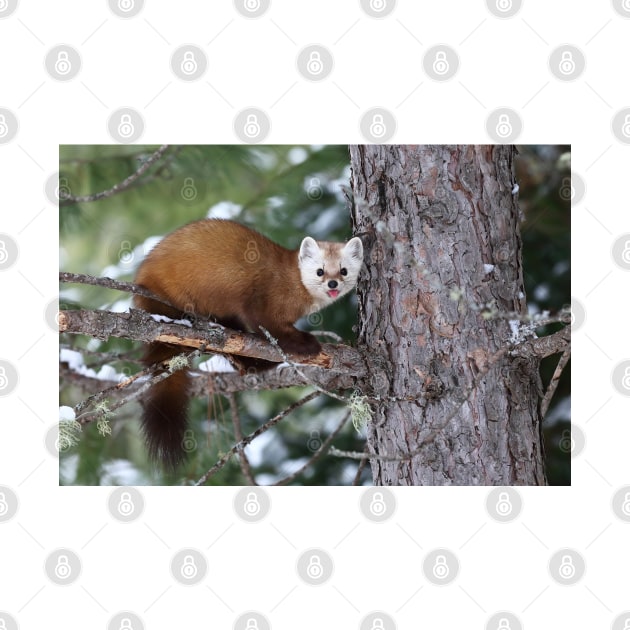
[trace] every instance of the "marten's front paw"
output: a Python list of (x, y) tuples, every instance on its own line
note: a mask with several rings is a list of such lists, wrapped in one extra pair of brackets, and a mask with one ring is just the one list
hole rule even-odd
[(308, 355), (313, 355), (318, 354), (321, 350), (321, 345), (314, 336), (308, 333), (304, 333), (299, 337), (281, 340), (280, 341), (280, 345), (283, 350), (289, 354)]

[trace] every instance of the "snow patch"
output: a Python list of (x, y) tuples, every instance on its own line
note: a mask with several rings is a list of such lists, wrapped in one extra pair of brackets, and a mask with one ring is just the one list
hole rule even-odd
[(221, 219), (231, 219), (239, 215), (242, 210), (242, 206), (228, 201), (221, 201), (210, 208), (205, 216), (210, 219), (214, 218)]
[(224, 356), (218, 355), (214, 355), (198, 365), (198, 370), (205, 372), (237, 372), (234, 368)]
[(509, 339), (510, 343), (515, 344), (519, 343), (521, 339), (520, 330), (520, 320), (509, 320), (508, 323), (510, 327), (511, 334)]
[(59, 409), (59, 421), (70, 421), (75, 420), (76, 416), (73, 408), (66, 406), (60, 406)]

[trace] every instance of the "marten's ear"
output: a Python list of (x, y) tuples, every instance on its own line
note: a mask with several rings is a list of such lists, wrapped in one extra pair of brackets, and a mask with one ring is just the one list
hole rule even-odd
[(321, 256), (320, 248), (316, 241), (311, 237), (306, 236), (302, 241), (299, 252), (299, 260), (302, 261), (306, 258), (317, 259)]
[(363, 247), (362, 242), (359, 237), (355, 237), (346, 243), (343, 252), (344, 256), (348, 256), (362, 262), (363, 256)]

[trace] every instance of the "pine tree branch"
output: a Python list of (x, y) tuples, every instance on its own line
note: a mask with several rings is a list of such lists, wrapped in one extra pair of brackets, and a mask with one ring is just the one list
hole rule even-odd
[[(156, 342), (193, 348), (206, 346), (208, 352), (260, 358), (280, 363), (284, 359), (275, 347), (260, 337), (249, 333), (232, 330), (211, 322), (186, 322), (186, 325), (161, 316), (155, 316), (140, 310), (132, 309), (127, 313), (120, 313), (97, 310), (61, 310), (58, 315), (59, 331), (71, 334), (81, 334), (104, 340), (113, 337), (129, 339), (147, 343)], [(320, 353), (313, 356), (301, 356), (297, 355), (290, 357), (297, 363), (321, 367), (357, 377), (363, 373), (362, 358), (358, 351), (348, 346), (324, 344)]]
[(62, 196), (59, 201), (59, 207), (62, 207), (79, 203), (96, 201), (110, 197), (127, 189), (131, 186), (154, 164), (162, 157), (169, 147), (169, 145), (162, 145), (142, 163), (140, 167), (133, 173), (120, 183), (115, 185), (107, 190), (83, 196), (76, 196), (69, 194)]
[(117, 281), (108, 277), (95, 277), (90, 275), (67, 272), (59, 272), (59, 283), (68, 283), (85, 284), (93, 286), (100, 286), (106, 288), (127, 292), (143, 296), (175, 308), (166, 300), (156, 295), (144, 287), (133, 283)]

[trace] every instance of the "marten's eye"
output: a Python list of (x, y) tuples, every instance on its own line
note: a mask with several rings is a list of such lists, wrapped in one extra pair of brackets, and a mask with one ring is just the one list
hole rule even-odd
[(317, 268), (317, 275), (320, 277), (324, 275), (324, 270), (323, 268), (319, 268), (318, 270)]
[(346, 268), (341, 268), (340, 273), (342, 276), (346, 276), (348, 272)]

